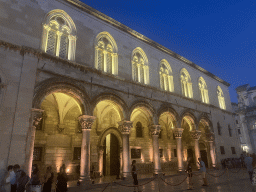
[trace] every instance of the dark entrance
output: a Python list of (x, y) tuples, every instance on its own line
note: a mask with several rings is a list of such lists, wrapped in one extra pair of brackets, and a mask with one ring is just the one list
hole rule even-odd
[[(105, 137), (104, 143), (104, 147), (103, 164), (103, 175), (105, 176), (109, 174), (110, 175), (117, 175), (120, 171), (120, 164), (119, 159), (120, 155), (119, 148), (119, 143), (117, 138), (114, 134), (110, 134), (110, 141), (108, 144)], [(110, 149), (109, 154), (107, 154), (107, 147)], [(109, 161), (109, 164), (107, 164), (107, 161)]]
[(190, 157), (192, 162), (194, 163), (195, 162), (194, 158), (194, 154), (192, 149), (190, 148), (188, 149), (187, 150), (187, 158), (189, 158)]
[(206, 150), (200, 150), (201, 156), (202, 161), (205, 163), (206, 168), (208, 168), (208, 163), (207, 154)]

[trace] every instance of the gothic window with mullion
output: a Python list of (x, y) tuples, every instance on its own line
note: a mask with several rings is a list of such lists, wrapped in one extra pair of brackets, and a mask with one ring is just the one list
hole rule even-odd
[(141, 48), (138, 47), (133, 51), (132, 56), (132, 62), (131, 60), (132, 66), (132, 76), (133, 80), (139, 83), (144, 84), (149, 84), (149, 71), (148, 60), (145, 53), (144, 52)]
[(208, 91), (207, 86), (205, 80), (201, 77), (200, 76), (198, 84), (200, 92), (201, 97), (201, 101), (204, 103), (209, 103)]
[(217, 93), (218, 97), (219, 105), (220, 108), (225, 110), (226, 108), (224, 95), (222, 90), (219, 85), (217, 88)]
[(190, 76), (188, 72), (184, 67), (181, 71), (180, 75), (181, 83), (182, 92), (183, 96), (190, 98), (193, 98), (193, 95), (192, 84)]
[(61, 10), (53, 10), (47, 14), (47, 16), (43, 26), (42, 49), (45, 52), (54, 56), (70, 60), (75, 60), (75, 56), (76, 36), (76, 28), (72, 20), (68, 15), (68, 14)]
[(162, 90), (172, 92), (174, 91), (173, 80), (172, 72), (171, 68), (169, 64), (166, 60), (162, 59), (164, 60), (161, 61), (159, 74), (160, 76), (160, 86)]
[(99, 70), (110, 74), (117, 75), (118, 73), (118, 66), (117, 51), (117, 47), (115, 41), (112, 36), (108, 33), (107, 32), (103, 32), (99, 34), (96, 39), (95, 54), (95, 68)]
[(141, 122), (137, 122), (136, 125), (136, 137), (140, 137), (139, 138), (143, 137), (143, 130), (142, 123)]

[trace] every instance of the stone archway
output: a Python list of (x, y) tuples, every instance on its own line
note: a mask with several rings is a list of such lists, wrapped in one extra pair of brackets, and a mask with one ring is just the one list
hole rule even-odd
[(120, 132), (117, 128), (113, 127), (111, 127), (104, 131), (101, 135), (99, 139), (98, 149), (99, 155), (99, 169), (100, 175), (108, 176), (109, 175), (119, 175), (120, 173), (122, 162), (122, 137)]
[[(43, 171), (46, 166), (51, 166), (57, 172), (62, 164), (66, 164), (66, 171), (68, 171), (70, 175), (75, 175), (79, 176), (79, 172), (78, 174), (75, 166), (79, 166), (79, 155), (81, 155), (81, 143), (74, 142), (77, 140), (81, 142), (82, 138), (81, 129), (78, 119), (79, 116), (89, 113), (90, 109), (89, 105), (86, 101), (87, 96), (85, 92), (76, 86), (71, 84), (68, 80), (64, 83), (64, 79), (54, 79), (49, 79), (39, 84), (35, 89), (35, 93), (33, 101), (33, 106), (34, 108), (31, 117), (30, 124), (31, 124), (28, 137), (29, 138), (27, 147), (29, 152), (25, 155), (28, 163), (26, 169), (30, 176), (31, 172), (32, 163), (38, 164)], [(33, 124), (35, 111), (41, 111), (38, 109), (41, 109), (42, 120), (37, 123), (37, 125)], [(77, 159), (74, 158), (76, 152)]]

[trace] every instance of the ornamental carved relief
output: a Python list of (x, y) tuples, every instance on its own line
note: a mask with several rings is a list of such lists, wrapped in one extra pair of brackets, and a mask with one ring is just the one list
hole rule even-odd
[(208, 133), (205, 134), (205, 135), (208, 141), (209, 142), (213, 142), (215, 137), (214, 133), (212, 132)]
[(38, 109), (33, 109), (35, 108), (31, 109), (32, 126), (33, 128), (37, 128), (36, 127), (40, 122), (42, 119), (43, 114), (44, 110)]
[(83, 115), (78, 118), (79, 119), (79, 123), (81, 124), (81, 129), (84, 130), (90, 130), (92, 126), (92, 125), (94, 122), (96, 118), (96, 117), (93, 116)]
[(133, 126), (133, 122), (131, 121), (121, 120), (123, 121), (118, 122), (119, 127), (118, 128), (122, 134), (129, 134), (130, 132), (130, 130)]
[(151, 125), (151, 134), (154, 135), (159, 135), (161, 130), (161, 125)]
[(182, 136), (183, 130), (185, 129), (181, 128), (175, 128), (174, 130), (174, 134), (175, 138), (181, 138)]
[(201, 135), (201, 131), (196, 131), (198, 130), (195, 131), (191, 131), (190, 133), (191, 137), (195, 140), (199, 140), (199, 139)]

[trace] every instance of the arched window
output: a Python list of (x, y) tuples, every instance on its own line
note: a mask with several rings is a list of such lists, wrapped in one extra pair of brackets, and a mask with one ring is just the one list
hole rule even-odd
[(199, 88), (201, 95), (201, 99), (203, 103), (209, 103), (208, 91), (207, 86), (205, 80), (201, 77), (200, 76), (198, 83)]
[(149, 75), (148, 60), (146, 56), (146, 55), (142, 49), (138, 47), (138, 48), (135, 49), (132, 54), (132, 70), (133, 80), (143, 84), (149, 84)]
[(102, 32), (96, 37), (95, 56), (95, 68), (101, 71), (105, 71), (104, 72), (116, 75), (118, 74), (118, 64), (117, 47), (116, 43), (112, 36), (107, 32)]
[(65, 59), (71, 60), (75, 60), (76, 35), (76, 30), (75, 25), (73, 21), (65, 11), (59, 10), (53, 10), (47, 14), (43, 27), (42, 48), (43, 51), (49, 54)]
[(217, 88), (217, 93), (218, 97), (219, 105), (221, 109), (226, 109), (224, 95), (222, 90), (219, 85)]
[(221, 135), (221, 127), (218, 121), (217, 125), (218, 135)]
[(167, 91), (172, 92), (174, 91), (173, 80), (172, 72), (171, 68), (169, 64), (166, 60), (163, 59), (160, 64), (160, 69), (159, 73), (160, 77), (160, 85), (161, 89)]
[(137, 122), (136, 125), (136, 137), (143, 137), (143, 128), (141, 122)]
[(181, 79), (182, 94), (186, 97), (191, 98), (193, 98), (192, 84), (190, 76), (188, 72), (184, 67), (181, 71), (180, 75)]

